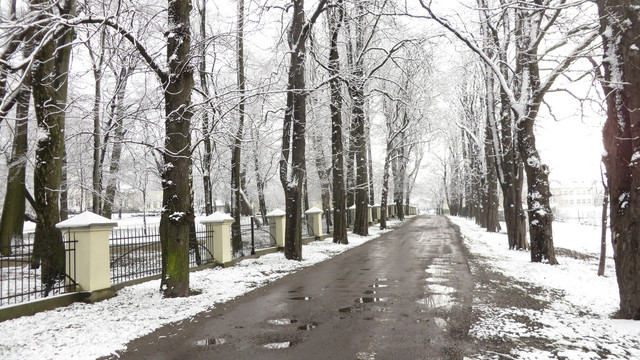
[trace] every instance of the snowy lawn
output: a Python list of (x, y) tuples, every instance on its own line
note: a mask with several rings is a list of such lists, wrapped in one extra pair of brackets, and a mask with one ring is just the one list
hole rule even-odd
[[(66, 307), (0, 323), (0, 359), (93, 359), (111, 354), (124, 349), (129, 341), (145, 335), (166, 324), (186, 319), (276, 280), (298, 270), (328, 259), (371, 240), (390, 230), (381, 231), (376, 225), (368, 229), (371, 236), (363, 237), (350, 234), (348, 245), (333, 244), (332, 238), (314, 242), (303, 246), (303, 261), (287, 261), (282, 253), (269, 254), (256, 259), (244, 260), (229, 268), (216, 268), (190, 273), (190, 288), (203, 293), (187, 298), (163, 299), (159, 291), (159, 280), (147, 282), (119, 290), (116, 297), (94, 304), (75, 303)], [(394, 227), (399, 226), (399, 221), (390, 221), (389, 226)]]
[[(514, 285), (527, 284), (522, 290), (548, 306), (541, 310), (516, 307), (501, 307), (474, 296), (473, 312), (480, 319), (471, 327), (470, 335), (480, 341), (496, 343), (509, 342), (515, 344), (509, 354), (486, 353), (475, 355), (474, 359), (500, 359), (505, 358), (538, 359), (640, 359), (640, 321), (615, 320), (611, 318), (618, 309), (619, 298), (611, 246), (607, 250), (607, 264), (604, 277), (597, 276), (598, 261), (600, 245), (600, 227), (555, 222), (553, 227), (555, 248), (564, 248), (574, 252), (559, 251), (573, 256), (558, 255), (559, 266), (530, 262), (530, 253), (523, 251), (509, 251), (506, 233), (488, 233), (470, 220), (456, 217), (449, 218), (460, 227), (464, 242), (473, 257), (470, 265), (474, 276), (482, 268), (489, 268), (502, 274), (513, 281)], [(541, 287), (544, 291), (530, 291)], [(487, 290), (477, 288), (475, 292)]]

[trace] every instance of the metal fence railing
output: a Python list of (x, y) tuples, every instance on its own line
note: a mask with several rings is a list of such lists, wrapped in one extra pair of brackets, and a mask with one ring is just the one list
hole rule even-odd
[(331, 234), (333, 231), (333, 214), (332, 212), (328, 213), (328, 215), (326, 211), (322, 216), (322, 224), (323, 234)]
[[(158, 227), (150, 226), (151, 227), (127, 228), (118, 228), (112, 230), (110, 238), (110, 261), (111, 283), (114, 284), (162, 274), (162, 251)], [(199, 226), (195, 233), (191, 233), (189, 243), (189, 267), (192, 268), (208, 264), (213, 262), (213, 246), (207, 241), (213, 237), (204, 226)]]
[(76, 245), (77, 241), (64, 232), (62, 242), (49, 246), (49, 250), (54, 252), (55, 256), (50, 256), (51, 260), (35, 260), (33, 236), (25, 234), (24, 240), (11, 244), (8, 249), (4, 249), (9, 255), (0, 255), (0, 306), (22, 303), (46, 297), (75, 291), (76, 286), (75, 277), (75, 268), (70, 264), (75, 264)]
[(234, 223), (232, 226), (237, 228), (233, 231), (239, 231), (242, 238), (242, 250), (233, 252), (233, 258), (238, 258), (244, 256), (253, 255), (258, 250), (270, 248), (277, 246), (275, 239), (271, 233), (269, 225), (262, 224), (258, 217), (242, 217), (239, 225)]

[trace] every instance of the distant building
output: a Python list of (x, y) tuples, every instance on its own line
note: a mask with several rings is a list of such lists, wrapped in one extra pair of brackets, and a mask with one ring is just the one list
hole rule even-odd
[(576, 181), (566, 183), (554, 185), (552, 183), (551, 190), (552, 196), (550, 200), (551, 206), (557, 219), (562, 220), (576, 220), (584, 223), (599, 224), (601, 220), (603, 199), (603, 189), (601, 184), (594, 181), (590, 182), (584, 181)]

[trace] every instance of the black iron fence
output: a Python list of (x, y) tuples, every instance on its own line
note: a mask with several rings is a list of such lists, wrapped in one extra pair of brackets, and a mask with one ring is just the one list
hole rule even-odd
[(323, 234), (331, 234), (333, 231), (333, 213), (331, 212), (325, 211), (322, 215), (322, 224)]
[(237, 258), (254, 254), (258, 250), (270, 248), (277, 246), (275, 239), (270, 231), (270, 226), (262, 223), (258, 217), (251, 216), (253, 217), (242, 217), (239, 224), (233, 223), (231, 228), (235, 227), (235, 231), (239, 231), (242, 238), (242, 250), (233, 252), (233, 258)]
[[(45, 255), (40, 256), (38, 261), (34, 253), (33, 237), (28, 235), (24, 238), (4, 249), (9, 255), (0, 255), (0, 306), (16, 304), (55, 295), (72, 292), (76, 290), (75, 269), (71, 264), (75, 264), (76, 245), (77, 241), (65, 233), (62, 242), (49, 247), (57, 254), (48, 256), (51, 260), (43, 260)], [(50, 264), (55, 262), (55, 266)]]
[[(162, 270), (162, 251), (158, 227), (153, 227), (127, 228), (113, 229), (109, 240), (110, 246), (110, 262), (111, 284), (115, 284), (161, 274)], [(196, 230), (190, 234), (189, 249), (189, 267), (192, 268), (213, 263), (213, 246), (211, 240), (214, 235), (203, 226), (199, 226)]]

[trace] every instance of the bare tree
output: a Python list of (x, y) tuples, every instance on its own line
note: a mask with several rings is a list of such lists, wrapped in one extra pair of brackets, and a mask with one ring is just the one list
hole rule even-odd
[[(582, 35), (576, 46), (563, 57), (552, 52), (568, 42), (564, 40), (541, 51), (540, 47), (542, 42), (556, 23), (562, 11), (568, 8), (565, 0), (559, 0), (556, 5), (553, 1), (525, 1), (516, 5), (506, 4), (500, 7), (506, 9), (512, 14), (514, 23), (514, 77), (510, 83), (503, 73), (499, 63), (493, 60), (480, 46), (433, 12), (430, 5), (421, 0), (420, 3), (433, 19), (461, 40), (489, 67), (498, 81), (505, 97), (505, 101), (516, 120), (516, 132), (517, 144), (527, 177), (527, 197), (531, 246), (531, 261), (538, 262), (545, 260), (552, 264), (557, 264), (553, 245), (552, 226), (553, 215), (549, 203), (550, 192), (548, 179), (549, 169), (541, 160), (536, 145), (534, 130), (534, 123), (545, 95), (553, 85), (558, 77), (568, 69), (590, 45), (598, 35), (587, 25), (580, 25), (566, 36)], [(546, 56), (559, 59), (554, 67), (543, 77), (539, 68)]]
[(640, 178), (640, 147), (637, 130), (640, 122), (640, 114), (637, 110), (640, 105), (640, 51), (637, 40), (640, 35), (640, 8), (635, 3), (621, 0), (597, 0), (600, 17), (600, 29), (604, 50), (604, 86), (606, 90), (607, 118), (603, 131), (603, 138), (606, 154), (603, 160), (606, 167), (606, 173), (610, 202), (611, 234), (620, 298), (620, 318), (640, 320), (640, 224), (637, 220), (640, 212), (640, 188), (637, 183)]
[(285, 244), (285, 255), (288, 260), (302, 260), (301, 226), (302, 204), (302, 189), (305, 176), (305, 144), (306, 110), (305, 67), (306, 44), (311, 28), (325, 7), (326, 0), (319, 1), (316, 9), (308, 21), (305, 19), (304, 6), (304, 0), (293, 0), (293, 17), (288, 34), (290, 51), (290, 59), (288, 77), (286, 109), (283, 123), (282, 152), (280, 163), (280, 179), (285, 195), (286, 221)]

